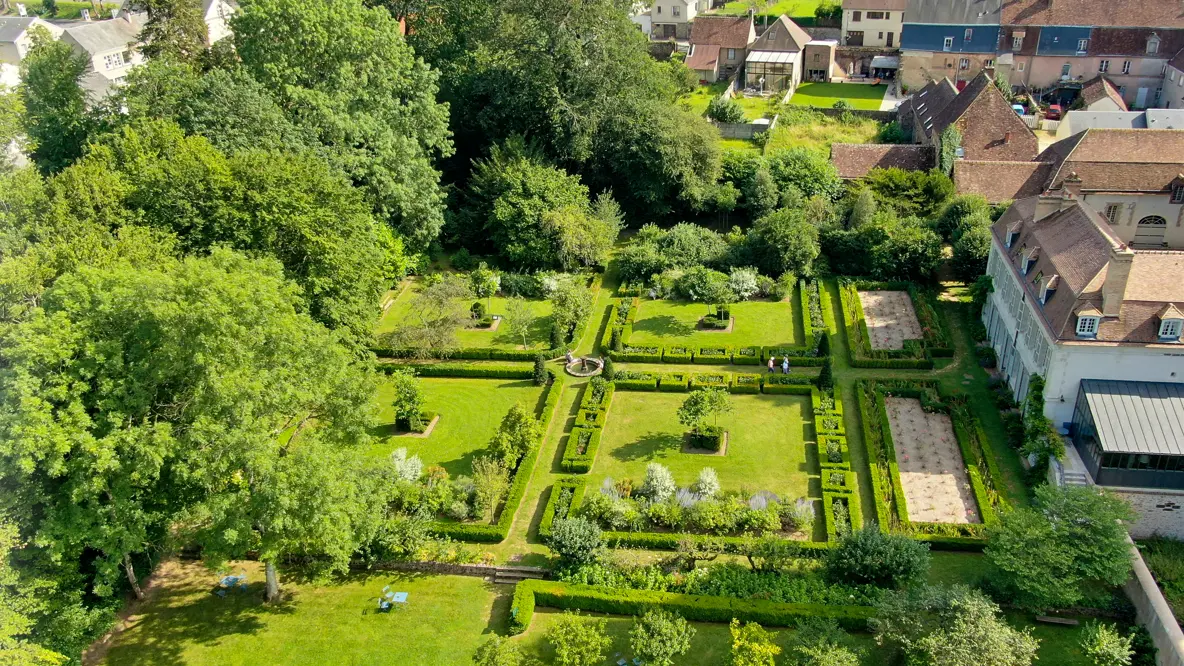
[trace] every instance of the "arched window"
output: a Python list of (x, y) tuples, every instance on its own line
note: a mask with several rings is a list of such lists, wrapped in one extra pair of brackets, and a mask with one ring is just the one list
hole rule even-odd
[(1146, 248), (1159, 248), (1163, 246), (1166, 232), (1167, 222), (1165, 218), (1157, 215), (1150, 215), (1139, 220), (1132, 246)]

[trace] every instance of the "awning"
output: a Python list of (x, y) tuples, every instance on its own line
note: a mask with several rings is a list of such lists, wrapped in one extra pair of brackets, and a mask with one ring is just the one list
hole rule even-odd
[(747, 56), (746, 63), (772, 63), (779, 64), (792, 63), (796, 61), (797, 52), (773, 51), (752, 51)]
[(874, 69), (900, 69), (900, 60), (899, 56), (874, 56), (871, 62), (871, 67)]

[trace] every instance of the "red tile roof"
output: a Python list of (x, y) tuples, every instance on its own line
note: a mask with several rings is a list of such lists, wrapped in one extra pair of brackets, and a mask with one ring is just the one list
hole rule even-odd
[(698, 71), (705, 70), (714, 70), (717, 68), (721, 46), (713, 44), (697, 44), (692, 46), (692, 51), (686, 60), (685, 63), (688, 68)]
[(980, 194), (992, 203), (999, 203), (1037, 195), (1044, 191), (1046, 183), (1054, 167), (1048, 163), (1034, 162), (959, 160), (954, 164), (954, 182), (959, 194)]
[(726, 48), (746, 48), (755, 38), (754, 24), (751, 17), (697, 16), (691, 25), (690, 43), (697, 45), (713, 44)]
[(1006, 25), (1091, 26), (1153, 26), (1167, 28), (1184, 28), (1184, 7), (1179, 0), (1005, 0), (1002, 7), (1001, 24)]
[(928, 170), (935, 166), (935, 153), (932, 146), (887, 144), (847, 144), (837, 143), (832, 145), (830, 158), (843, 179), (852, 179), (864, 177), (872, 168), (898, 168), (908, 170)]
[(1085, 83), (1081, 90), (1081, 95), (1086, 105), (1089, 106), (1101, 100), (1108, 98), (1117, 105), (1119, 111), (1129, 111), (1122, 97), (1112, 83), (1103, 76), (1100, 75)]

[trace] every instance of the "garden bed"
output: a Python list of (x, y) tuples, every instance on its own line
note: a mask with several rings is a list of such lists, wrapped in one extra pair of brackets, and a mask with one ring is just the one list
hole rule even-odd
[[(849, 362), (854, 367), (871, 367), (913, 369), (933, 369), (933, 358), (954, 356), (952, 339), (938, 313), (934, 295), (906, 282), (876, 282), (843, 278), (839, 282), (841, 304), (848, 341)], [(899, 313), (905, 306), (893, 307), (884, 304), (882, 299), (872, 299), (877, 309), (875, 324), (869, 322), (861, 297), (861, 292), (892, 292), (907, 293), (919, 330), (917, 338), (906, 338), (906, 334), (912, 334), (911, 322), (900, 326)], [(872, 332), (873, 326), (878, 333), (874, 344)], [(898, 341), (900, 348), (886, 348)], [(897, 301), (899, 297), (892, 296), (892, 300)]]
[(958, 446), (950, 417), (945, 413), (924, 411), (919, 400), (911, 398), (887, 397), (885, 401), (895, 454), (910, 519), (923, 522), (944, 523), (981, 523), (970, 487), (969, 479)]
[(865, 324), (868, 330), (868, 339), (872, 349), (903, 349), (905, 340), (922, 340), (922, 331), (907, 291), (857, 291), (865, 316)]

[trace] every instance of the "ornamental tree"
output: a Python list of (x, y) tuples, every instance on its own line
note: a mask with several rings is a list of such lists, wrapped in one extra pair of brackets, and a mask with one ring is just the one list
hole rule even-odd
[(555, 650), (555, 665), (560, 666), (597, 666), (603, 663), (608, 649), (613, 642), (606, 634), (607, 619), (603, 618), (582, 617), (577, 613), (566, 611), (548, 628), (546, 635), (547, 640)]
[(698, 389), (690, 393), (678, 410), (678, 417), (681, 424), (697, 431), (702, 429), (710, 418), (713, 426), (717, 426), (719, 416), (732, 412), (733, 408), (731, 398), (727, 391), (721, 388), (710, 387)]
[(520, 460), (540, 441), (541, 433), (538, 421), (521, 403), (515, 403), (503, 418), (496, 433), (491, 440), (489, 448), (508, 470), (516, 469)]
[(653, 609), (637, 618), (630, 632), (630, 647), (646, 663), (655, 666), (673, 666), (675, 658), (685, 654), (690, 649), (690, 641), (696, 630), (680, 615), (661, 609)]
[(731, 666), (775, 666), (775, 657), (782, 652), (782, 648), (774, 643), (773, 634), (764, 629), (757, 622), (749, 622), (743, 625), (734, 617), (729, 626), (732, 638), (730, 661)]
[(929, 568), (929, 551), (928, 544), (916, 541), (904, 535), (886, 534), (877, 528), (867, 528), (852, 533), (841, 540), (837, 547), (830, 549), (826, 559), (826, 576), (834, 583), (858, 583), (898, 589), (910, 583), (923, 579)]
[(599, 555), (603, 545), (600, 527), (596, 523), (581, 517), (554, 520), (552, 527), (551, 534), (547, 541), (547, 545), (566, 562), (575, 565), (580, 565), (595, 561)]
[(396, 424), (406, 424), (410, 430), (418, 430), (422, 425), (422, 417), (424, 401), (421, 385), (413, 370), (407, 369), (400, 369), (388, 375), (387, 382), (393, 389), (392, 405), (394, 410)]

